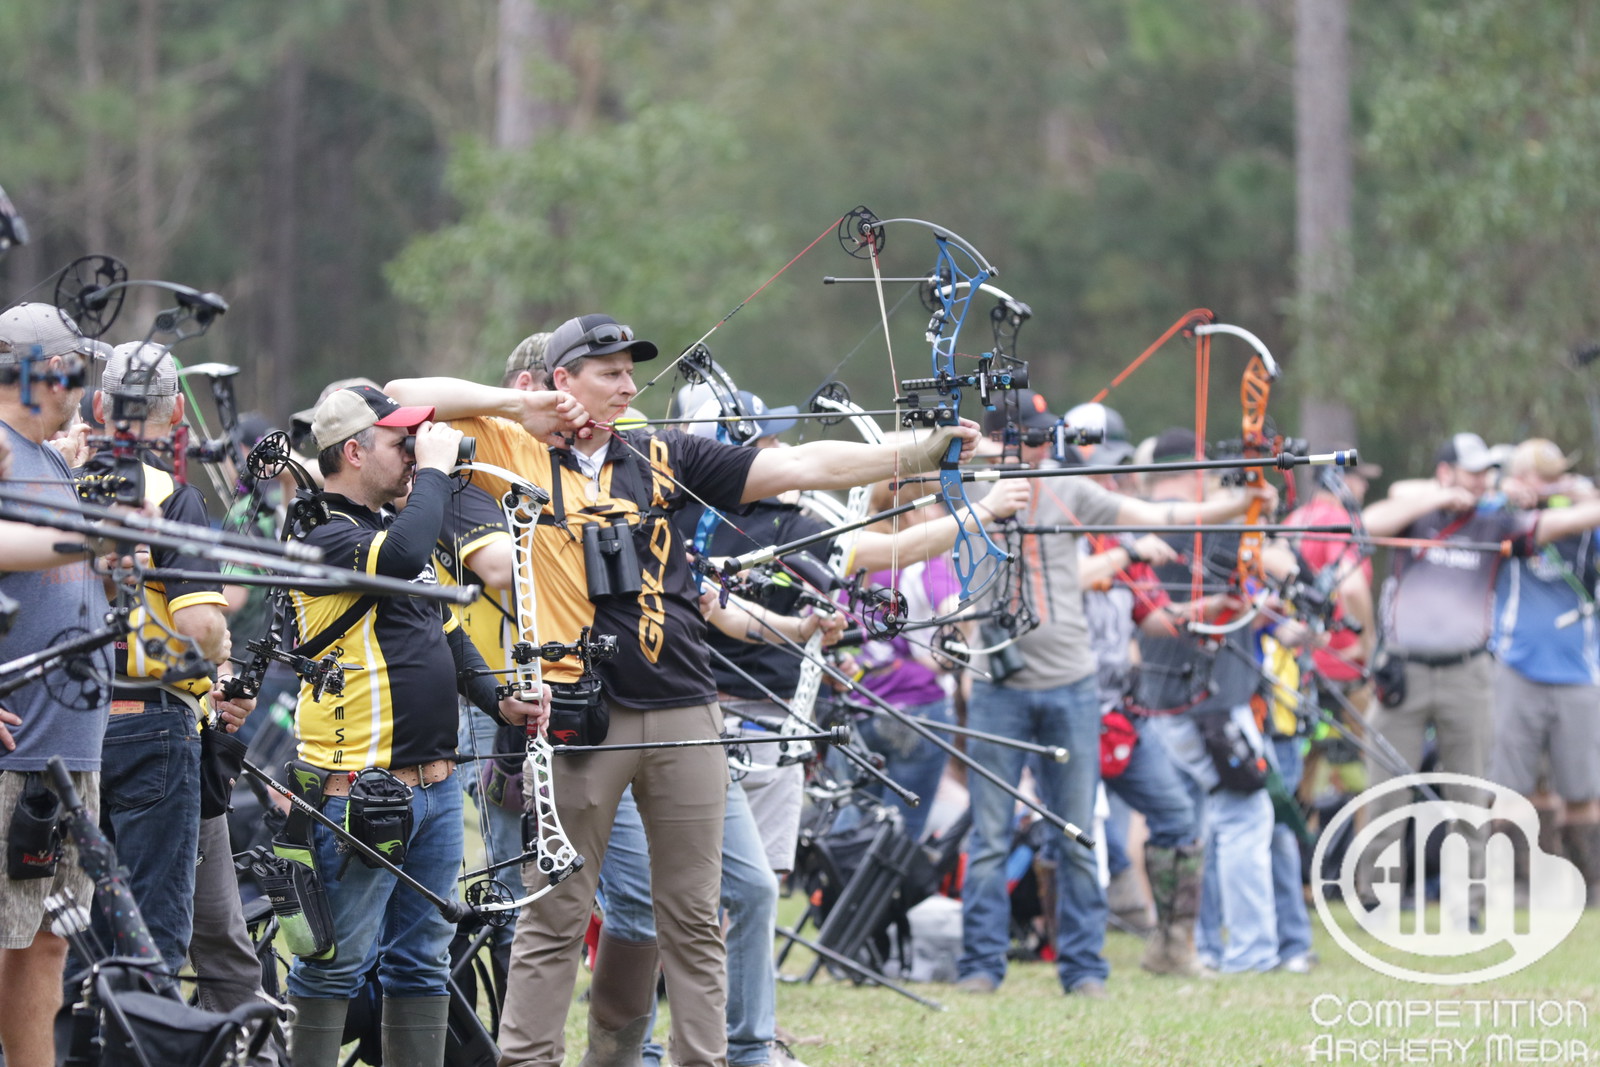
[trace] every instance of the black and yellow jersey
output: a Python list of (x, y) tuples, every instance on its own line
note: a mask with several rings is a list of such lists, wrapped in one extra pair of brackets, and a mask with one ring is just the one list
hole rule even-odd
[[(477, 457), (484, 462), (509, 469), (553, 493), (537, 529), (534, 558), (540, 641), (575, 641), (584, 626), (618, 636), (618, 654), (597, 668), (608, 695), (621, 705), (643, 709), (676, 707), (716, 700), (706, 642), (707, 626), (700, 614), (685, 545), (669, 521), (671, 513), (700, 498), (718, 509), (740, 511), (744, 482), (757, 452), (676, 431), (625, 431), (609, 443), (597, 483), (584, 474), (570, 450), (544, 448), (516, 422), (494, 418), (455, 420), (452, 425), (477, 439)], [(641, 589), (636, 597), (605, 597), (597, 604), (589, 599), (582, 534), (585, 524), (625, 524), (631, 528), (632, 542), (641, 567)], [(581, 666), (571, 657), (544, 669), (547, 682), (577, 681)], [(473, 479), (495, 498), (506, 489), (503, 481), (476, 473)]]
[[(156, 684), (201, 699), (214, 687), (212, 677), (198, 677), (170, 683), (162, 681), (167, 669), (160, 650), (169, 640), (158, 622), (171, 629), (174, 612), (189, 606), (211, 604), (227, 610), (219, 567), (215, 562), (168, 548), (158, 548), (151, 553), (153, 567), (218, 574), (218, 581), (146, 581), (144, 602), (130, 617), (131, 635), (115, 644), (117, 678), (112, 699), (138, 699)], [(165, 520), (203, 527), (209, 526), (209, 518), (203, 497), (193, 485), (179, 484), (172, 473), (145, 456), (141, 462), (144, 501), (157, 506)], [(118, 478), (108, 455), (100, 454), (79, 471), (79, 483)]]
[[(511, 538), (500, 503), (478, 484), (470, 484), (454, 492), (446, 508), (444, 524), (434, 550), (434, 565), (440, 584), (478, 584), (485, 590), (472, 604), (456, 609), (462, 627), (490, 667), (499, 670), (513, 668), (510, 651), (519, 638), (512, 591), (489, 588), (464, 562), (476, 552), (500, 542), (509, 542)], [(498, 682), (507, 681), (506, 675), (498, 675)]]
[[(296, 720), (300, 758), (320, 768), (358, 770), (369, 766), (404, 767), (454, 755), (457, 730), (457, 666), (445, 635), (458, 625), (456, 618), (437, 603), (409, 597), (381, 597), (329, 645), (342, 663), (360, 664), (364, 669), (346, 672), (342, 697), (324, 693), (318, 702), (307, 682), (301, 685)], [(434, 580), (430, 557), (451, 489), (450, 479), (438, 470), (420, 470), (409, 502), (397, 518), (377, 512), (337, 494), (326, 494), (332, 519), (310, 531), (303, 539), (322, 550), (325, 565), (426, 583)], [(294, 589), (290, 599), (300, 642), (314, 640), (362, 598), (358, 592), (312, 595)]]

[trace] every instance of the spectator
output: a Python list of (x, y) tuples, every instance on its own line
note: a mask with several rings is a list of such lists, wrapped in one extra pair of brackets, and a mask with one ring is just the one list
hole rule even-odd
[[(1489, 776), (1496, 782), (1530, 797), (1540, 817), (1539, 848), (1549, 854), (1564, 849), (1588, 882), (1590, 907), (1600, 902), (1600, 699), (1600, 670), (1594, 592), (1598, 578), (1594, 532), (1587, 529), (1544, 545), (1537, 554), (1513, 559), (1499, 573), (1492, 651), (1497, 659), (1494, 680), (1494, 736)], [(1508, 492), (1532, 496), (1540, 510), (1554, 511), (1597, 498), (1593, 484), (1570, 473), (1573, 461), (1550, 439), (1532, 438), (1516, 446), (1508, 468)]]

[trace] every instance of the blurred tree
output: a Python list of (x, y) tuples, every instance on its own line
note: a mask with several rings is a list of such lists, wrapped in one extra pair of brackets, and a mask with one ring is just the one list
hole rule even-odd
[(1600, 64), (1595, 53), (1600, 11), (1589, 5), (1506, 5), (1486, 0), (1416, 5), (1414, 31), (1367, 39), (1376, 70), (1364, 153), (1372, 206), (1358, 249), (1352, 341), (1332, 385), (1357, 405), (1413, 470), (1426, 470), (1438, 439), (1457, 430), (1474, 429), (1492, 440), (1514, 440), (1535, 433), (1570, 443), (1588, 430), (1581, 385), (1569, 354), (1600, 335), (1600, 266), (1593, 254), (1600, 232), (1600, 188), (1591, 178), (1600, 166), (1600, 142), (1593, 136), (1600, 111)]
[[(1319, 377), (1320, 366), (1336, 361), (1346, 342), (1344, 297), (1351, 275), (1350, 249), (1353, 206), (1353, 169), (1348, 0), (1297, 0), (1295, 7), (1296, 252), (1297, 260), (1298, 334), (1293, 363), (1298, 372), (1313, 380)], [(1354, 413), (1338, 394), (1309, 388), (1301, 391), (1300, 433), (1320, 449), (1355, 440)]]

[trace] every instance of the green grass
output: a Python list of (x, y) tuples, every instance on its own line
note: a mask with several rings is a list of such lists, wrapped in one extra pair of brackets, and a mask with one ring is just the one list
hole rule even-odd
[[(1600, 1056), (1600, 913), (1590, 913), (1558, 949), (1514, 976), (1476, 986), (1411, 984), (1381, 976), (1344, 952), (1312, 917), (1322, 963), (1311, 975), (1255, 974), (1199, 980), (1156, 978), (1137, 968), (1142, 943), (1126, 935), (1112, 934), (1105, 949), (1113, 970), (1106, 1000), (1086, 1001), (1062, 995), (1052, 964), (1014, 964), (1003, 987), (991, 997), (963, 994), (946, 985), (915, 985), (915, 992), (943, 1003), (945, 1011), (934, 1012), (883, 988), (858, 987), (820, 974), (812, 984), (779, 984), (778, 1023), (796, 1035), (819, 1035), (826, 1043), (795, 1048), (808, 1067), (1013, 1065), (1126, 1064), (1266, 1065), (1314, 1063), (1308, 1048), (1321, 1033), (1348, 1039), (1473, 1038), (1469, 1063), (1485, 1063), (1484, 1038), (1491, 1032), (1509, 1032), (1516, 1038), (1586, 1040), (1591, 1061)], [(1443, 1029), (1424, 1022), (1394, 1027), (1319, 1027), (1311, 1015), (1312, 1000), (1323, 993), (1354, 1001), (1560, 1000), (1580, 1002), (1591, 1017), (1589, 1028), (1471, 1025)], [(568, 1016), (568, 1064), (575, 1064), (582, 1053), (586, 1005), (578, 1003)], [(813, 957), (796, 948), (784, 970), (799, 974)], [(780, 921), (791, 923), (801, 905), (797, 897), (784, 901)], [(1411, 1062), (1448, 1062), (1440, 1056)], [(1344, 1063), (1371, 1062), (1346, 1056)]]

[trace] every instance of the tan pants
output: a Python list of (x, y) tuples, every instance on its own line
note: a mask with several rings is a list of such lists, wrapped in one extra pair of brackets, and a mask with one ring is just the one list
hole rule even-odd
[[(1375, 701), (1368, 732), (1380, 734), (1415, 773), (1422, 761), (1426, 729), (1432, 724), (1438, 748), (1438, 770), (1484, 778), (1486, 774), (1493, 729), (1492, 683), (1494, 660), (1489, 654), (1479, 654), (1464, 662), (1440, 667), (1406, 662), (1406, 700), (1397, 708), (1388, 708)], [(1370, 893), (1374, 863), (1384, 848), (1404, 835), (1403, 821), (1375, 836), (1357, 860), (1356, 885), (1363, 895)], [(1398, 790), (1365, 803), (1362, 814), (1368, 823), (1411, 802), (1409, 790)], [(1445, 798), (1482, 806), (1490, 797), (1482, 790), (1454, 787), (1441, 790)], [(1369, 789), (1400, 776), (1368, 755)]]
[[(1376, 703), (1369, 725), (1384, 737), (1414, 772), (1421, 763), (1426, 729), (1431, 724), (1435, 728), (1439, 770), (1480, 777), (1486, 775), (1492, 732), (1493, 684), (1493, 658), (1482, 653), (1462, 663), (1438, 668), (1408, 661), (1406, 665), (1406, 701), (1393, 710)], [(1398, 775), (1368, 758), (1370, 784), (1376, 786)], [(1388, 810), (1405, 802), (1405, 798), (1396, 796), (1393, 804), (1373, 805)]]
[[(519, 914), (513, 943), (507, 993), (499, 1036), (501, 1067), (560, 1067), (564, 1052), (563, 1032), (606, 845), (622, 791), (631, 782), (650, 847), (655, 918), (671, 1006), (671, 1061), (686, 1067), (726, 1067), (726, 986), (725, 955), (718, 915), (724, 811), (729, 782), (726, 752), (717, 746), (607, 753), (603, 746), (592, 754), (556, 757), (554, 776), (557, 810), (570, 839), (585, 861), (583, 868)], [(716, 738), (723, 720), (716, 704), (640, 712), (612, 705), (608, 744)], [(530, 887), (544, 886), (545, 879), (530, 864), (523, 874)]]

